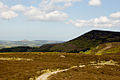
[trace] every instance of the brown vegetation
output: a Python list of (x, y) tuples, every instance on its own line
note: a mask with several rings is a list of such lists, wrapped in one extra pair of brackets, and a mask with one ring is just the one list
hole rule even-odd
[[(60, 73), (56, 75), (57, 79), (52, 78), (51, 80), (80, 80), (82, 78), (81, 75), (86, 78), (84, 79), (87, 80), (94, 80), (93, 76), (94, 77), (101, 78), (101, 80), (110, 80), (109, 75), (111, 78), (111, 80), (118, 80), (118, 77), (120, 80), (120, 77), (118, 76), (120, 72), (120, 67), (118, 66), (105, 66), (104, 68), (100, 69), (95, 69), (94, 67), (90, 66), (89, 67), (90, 62), (94, 61), (97, 62), (104, 61), (108, 61), (112, 59), (120, 64), (120, 56), (119, 54), (109, 55), (103, 55), (99, 56), (95, 55), (86, 55), (78, 53), (62, 53), (52, 52), (54, 53), (48, 52), (44, 52), (46, 53), (40, 52), (21, 52), (23, 53), (18, 52), (16, 53), (0, 53), (0, 58), (19, 58), (32, 59), (32, 61), (23, 60), (17, 61), (19, 60), (0, 60), (0, 79), (3, 80), (29, 80), (29, 78), (33, 78), (41, 75), (43, 72), (40, 71), (47, 69), (53, 70), (60, 69), (66, 69), (72, 66), (78, 66), (79, 64), (83, 64), (88, 65), (88, 66), (84, 68), (78, 68), (68, 71), (69, 72)], [(104, 78), (102, 79), (103, 76), (108, 77), (108, 79)], [(69, 77), (70, 74), (73, 77), (70, 79)], [(64, 58), (62, 57), (61, 56), (61, 55), (65, 56)], [(64, 76), (65, 74), (65, 78)], [(112, 76), (113, 74), (113, 78)], [(83, 78), (82, 80), (84, 80)]]

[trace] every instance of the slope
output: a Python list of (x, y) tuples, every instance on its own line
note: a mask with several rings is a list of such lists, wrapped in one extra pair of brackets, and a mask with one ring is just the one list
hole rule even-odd
[(89, 50), (91, 48), (93, 48), (100, 44), (108, 42), (120, 42), (120, 32), (116, 32), (106, 31), (97, 30), (93, 30), (79, 37), (64, 43), (58, 44), (54, 46), (53, 45), (50, 49), (50, 51), (65, 52), (77, 52), (84, 51), (82, 52)]

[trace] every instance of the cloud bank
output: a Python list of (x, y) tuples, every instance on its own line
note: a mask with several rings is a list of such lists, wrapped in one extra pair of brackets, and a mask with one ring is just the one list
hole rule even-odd
[(77, 27), (89, 27), (87, 26), (96, 27), (116, 27), (120, 26), (120, 12), (117, 12), (113, 13), (108, 16), (102, 16), (97, 18), (93, 18), (88, 20), (83, 20), (79, 19), (75, 20), (71, 20), (68, 22), (66, 23), (68, 24), (72, 24)]
[[(14, 5), (10, 7), (9, 7), (3, 3), (1, 1), (0, 4), (0, 19), (6, 19), (6, 20), (15, 18), (15, 17), (19, 16), (19, 12), (20, 13), (25, 16), (28, 20), (41, 21), (63, 21), (67, 20), (69, 16), (68, 15), (67, 13), (63, 12), (64, 9), (68, 7), (73, 6), (71, 5), (75, 2), (79, 2), (82, 0), (42, 0), (40, 4), (39, 3), (38, 7), (30, 6), (25, 6), (20, 4)], [(94, 27), (109, 27), (120, 26), (120, 12), (114, 12), (116, 13), (112, 13), (108, 16), (101, 16), (97, 18), (93, 18), (88, 20), (83, 20), (79, 19), (75, 20), (70, 20), (66, 23), (70, 24), (73, 24), (74, 26), (81, 27), (85, 27), (89, 26)], [(101, 0), (89, 0), (88, 4), (91, 6), (100, 6), (102, 4)]]
[(19, 4), (9, 7), (1, 2), (0, 3), (0, 18), (3, 19), (12, 19), (18, 16), (20, 12), (26, 17), (29, 19), (27, 20), (31, 20), (46, 21), (63, 21), (67, 19), (69, 17), (68, 14), (62, 11), (63, 10), (68, 7), (72, 6), (72, 3), (75, 2), (82, 1), (80, 0), (42, 0), (40, 4), (39, 3), (38, 7), (28, 6), (26, 6)]
[[(74, 2), (79, 2), (82, 0), (41, 0), (40, 4), (36, 7), (32, 6), (25, 6), (21, 4), (14, 5), (10, 7), (9, 7), (1, 2), (0, 3), (0, 18), (3, 19), (12, 19), (20, 15), (18, 14), (20, 13), (26, 17), (27, 17), (28, 20), (41, 21), (62, 21), (67, 20), (69, 16), (68, 15), (67, 13), (63, 12), (64, 9), (70, 7), (71, 7)], [(92, 6), (97, 6), (101, 5), (101, 1), (99, 0), (89, 0), (89, 5)], [(120, 13), (112, 15), (111, 16), (119, 15), (118, 14)]]

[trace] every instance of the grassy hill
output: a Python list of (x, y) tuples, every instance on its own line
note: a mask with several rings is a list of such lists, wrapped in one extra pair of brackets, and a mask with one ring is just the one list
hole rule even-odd
[[(109, 42), (120, 42), (120, 32), (115, 32), (107, 31), (93, 30), (81, 36), (67, 42), (59, 44), (53, 45), (52, 48), (51, 46), (49, 50), (51, 51), (64, 52), (77, 52), (84, 51), (82, 52), (89, 50), (91, 48), (93, 48), (99, 45), (100, 44), (106, 43)], [(46, 46), (47, 48), (47, 45), (43, 45)]]

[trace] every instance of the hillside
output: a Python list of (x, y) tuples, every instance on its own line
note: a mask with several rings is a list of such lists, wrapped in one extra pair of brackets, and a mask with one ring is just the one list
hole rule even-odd
[(59, 44), (53, 46), (48, 50), (52, 51), (65, 52), (77, 52), (84, 51), (82, 52), (89, 50), (91, 48), (93, 48), (100, 44), (108, 42), (120, 42), (120, 32), (115, 32), (107, 31), (93, 30), (81, 36), (67, 42)]
[(85, 54), (93, 54), (97, 55), (108, 54), (120, 54), (120, 42), (110, 42), (112, 43), (107, 43), (101, 44), (98, 46), (97, 47), (85, 52)]

